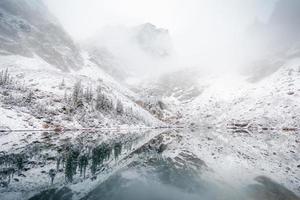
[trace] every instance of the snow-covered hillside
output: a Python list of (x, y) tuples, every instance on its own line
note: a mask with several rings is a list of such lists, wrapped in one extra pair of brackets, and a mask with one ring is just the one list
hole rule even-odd
[[(48, 109), (46, 105), (55, 112), (59, 112), (55, 114), (58, 118), (54, 121), (63, 125), (65, 121), (61, 117), (61, 110), (64, 106), (66, 96), (73, 94), (75, 85), (80, 82), (82, 91), (83, 94), (87, 90), (91, 90), (92, 99), (96, 100), (98, 92), (106, 96), (114, 108), (117, 104), (117, 102), (121, 102), (124, 113), (130, 115), (145, 125), (159, 124), (159, 120), (150, 115), (150, 114), (134, 102), (138, 99), (137, 95), (119, 84), (112, 78), (104, 72), (97, 66), (87, 60), (84, 67), (81, 70), (68, 73), (62, 72), (37, 57), (35, 58), (29, 58), (18, 56), (3, 56), (1, 59), (1, 68), (3, 72), (7, 69), (10, 75), (17, 85), (21, 83), (24, 88), (24, 93), (14, 89), (10, 89), (4, 86), (1, 88), (2, 98), (1, 103), (3, 107), (12, 107), (9, 109), (26, 109), (27, 106), (15, 105), (11, 102), (6, 104), (5, 97), (12, 95), (25, 95), (30, 92), (32, 92), (37, 104), (44, 107), (46, 109)], [(94, 119), (98, 122), (93, 122), (89, 124), (82, 123), (81, 126), (79, 121), (85, 121), (84, 119), (78, 120), (74, 119), (70, 125), (74, 127), (78, 123), (78, 127), (83, 127), (91, 125), (95, 127), (101, 124), (104, 125), (108, 123), (109, 125), (116, 124), (121, 125), (122, 123), (129, 124), (133, 123), (125, 115), (124, 117), (120, 116), (115, 119), (115, 114), (112, 107), (112, 110), (104, 114), (99, 113), (99, 117), (93, 116), (90, 120)], [(5, 121), (1, 119), (1, 125), (5, 127)], [(9, 127), (13, 129), (19, 126), (16, 122), (16, 126)], [(90, 105), (92, 110), (95, 105), (94, 105)], [(106, 116), (111, 116), (111, 120), (109, 120), (110, 117), (106, 118)], [(4, 92), (9, 93), (4, 95)]]
[[(56, 126), (73, 127), (94, 127), (126, 124), (129, 125), (136, 124), (149, 126), (161, 124), (157, 119), (135, 102), (140, 99), (138, 95), (117, 82), (101, 68), (106, 66), (106, 62), (113, 62), (108, 55), (98, 59), (99, 62), (93, 62), (92, 56), (77, 47), (74, 42), (55, 18), (51, 14), (43, 2), (36, 0), (32, 1), (26, 0), (5, 0), (0, 2), (0, 33), (1, 37), (0, 44), (1, 53), (0, 62), (0, 69), (2, 73), (1, 94), (1, 105), (2, 113), (9, 113), (16, 116), (15, 123), (7, 123), (13, 121), (5, 114), (1, 115), (0, 125), (3, 127), (8, 126), (12, 129), (21, 128), (39, 128), (46, 122)], [(24, 113), (33, 117), (24, 124), (21, 119)], [(74, 94), (77, 102), (74, 102)], [(67, 117), (67, 113), (73, 113)]]
[(252, 76), (253, 81), (259, 81), (275, 72), (282, 64), (289, 60), (300, 56), (300, 18), (299, 14), (300, 2), (296, 0), (279, 0), (275, 5), (273, 12), (267, 22), (263, 23), (259, 21), (255, 22), (248, 28), (243, 46), (245, 63), (241, 67), (245, 68), (247, 74)]
[(245, 60), (240, 70), (243, 75), (230, 76), (226, 78), (225, 74), (215, 78), (210, 78), (210, 82), (209, 86), (192, 104), (187, 113), (194, 115), (193, 119), (198, 123), (206, 122), (212, 124), (226, 125), (235, 121), (245, 124), (252, 124), (257, 127), (264, 128), (299, 129), (300, 125), (299, 120), (300, 99), (299, 95), (300, 87), (300, 81), (299, 39), (299, 15), (300, 3), (296, 0), (282, 0), (277, 2), (269, 20), (265, 23), (256, 22), (251, 26), (246, 34), (244, 48)]
[(261, 128), (290, 128), (299, 129), (300, 125), (299, 123), (300, 101), (299, 90), (300, 92), (300, 63), (299, 59), (293, 59), (280, 66), (276, 72), (259, 82), (252, 83), (247, 81), (247, 77), (237, 76), (240, 78), (231, 77), (212, 80), (212, 84), (205, 89), (201, 95), (200, 95), (194, 100), (186, 113), (189, 113), (192, 121), (194, 121), (198, 124), (206, 124), (221, 126), (225, 126), (229, 123), (234, 123), (234, 121), (252, 124)]
[(80, 55), (80, 51), (74, 42), (55, 18), (51, 14), (41, 0), (1, 0), (0, 5), (0, 55), (18, 55), (31, 58), (37, 55), (43, 59), (48, 63), (53, 65), (60, 69), (66, 70), (71, 69), (77, 69), (81, 67), (83, 63), (83, 61)]

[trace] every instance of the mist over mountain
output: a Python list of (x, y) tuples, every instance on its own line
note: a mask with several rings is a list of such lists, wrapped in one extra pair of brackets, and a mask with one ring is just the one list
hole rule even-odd
[[(136, 77), (137, 76), (143, 76), (147, 74), (153, 74), (153, 70), (159, 69), (160, 71), (169, 70), (170, 64), (175, 54), (170, 34), (167, 29), (158, 28), (154, 25), (149, 23), (131, 27), (117, 26), (109, 26), (104, 28), (97, 34), (83, 43), (83, 47), (91, 54), (93, 62), (100, 63), (107, 63), (99, 66), (112, 75), (118, 78), (124, 80), (130, 76)], [(108, 62), (107, 57), (113, 58)], [(108, 57), (104, 54), (110, 55)]]
[(274, 72), (288, 59), (294, 58), (300, 55), (299, 46), (300, 48), (300, 16), (299, 12), (300, 6), (300, 2), (296, 0), (280, 0), (275, 5), (275, 7), (268, 21), (265, 23), (258, 21), (254, 22), (249, 28), (245, 40), (245, 54), (246, 60), (245, 64), (249, 66), (247, 73), (253, 73), (251, 80), (255, 81), (260, 80), (264, 77), (269, 75)]
[(300, 0), (204, 0), (198, 1), (158, 0), (0, 0), (0, 200), (81, 200), (87, 199), (146, 200), (172, 200), (176, 199), (207, 200), (241, 199), (246, 200), (299, 200), (300, 190), (300, 145)]
[(15, 55), (15, 54), (28, 57), (32, 57), (37, 56), (60, 69), (64, 70), (80, 68), (83, 63), (80, 53), (80, 51), (68, 34), (64, 30), (58, 21), (51, 14), (45, 5), (40, 0), (1, 0), (0, 5), (0, 50), (2, 55)]
[(281, 45), (282, 50), (286, 50), (286, 48), (290, 48), (295, 43), (299, 45), (300, 35), (300, 15), (299, 11), (300, 7), (300, 2), (296, 0), (280, 0), (276, 5), (272, 15), (271, 16), (267, 25), (269, 29), (273, 36), (271, 40), (275, 40), (273, 42), (280, 46)]
[[(0, 65), (1, 107), (0, 105), (1, 112), (5, 113), (7, 109), (2, 107), (2, 103), (6, 102), (5, 97), (1, 95), (3, 91), (11, 89), (11, 100), (15, 101), (18, 95), (28, 96), (34, 93), (33, 101), (29, 104), (20, 104), (30, 111), (32, 119), (36, 113), (40, 113), (44, 117), (38, 117), (39, 124), (41, 119), (50, 123), (59, 123), (63, 126), (68, 126), (72, 123), (76, 123), (79, 127), (87, 126), (87, 118), (91, 118), (91, 113), (96, 112), (98, 125), (92, 126), (99, 126), (104, 123), (109, 124), (115, 123), (122, 124), (127, 120), (132, 121), (128, 124), (134, 124), (139, 121), (142, 124), (150, 122), (162, 123), (152, 115), (144, 108), (136, 103), (140, 96), (136, 94), (116, 80), (120, 80), (129, 72), (123, 73), (119, 59), (109, 51), (104, 48), (90, 49), (90, 53), (80, 46), (77, 46), (73, 40), (64, 29), (64, 28), (50, 12), (43, 2), (39, 0), (4, 0), (0, 2)], [(55, 112), (61, 112), (64, 106), (69, 107), (72, 111), (69, 122), (61, 119), (62, 115), (50, 116), (48, 111), (37, 111), (48, 100), (55, 104), (53, 101), (55, 95), (60, 103), (55, 105)], [(69, 95), (74, 94), (75, 91), (76, 97), (80, 97), (80, 106), (76, 103), (67, 100)], [(2, 115), (5, 118), (0, 120), (0, 126), (7, 120), (6, 115)], [(115, 118), (117, 107), (122, 116)], [(15, 112), (21, 108), (15, 106), (12, 110)], [(82, 96), (89, 94), (89, 101)], [(86, 117), (81, 118), (75, 117), (82, 114)], [(102, 101), (96, 105), (94, 101)], [(15, 88), (21, 87), (25, 88), (21, 90)], [(70, 107), (76, 106), (76, 110)], [(139, 118), (136, 122), (133, 118)], [(104, 111), (104, 107), (109, 110)], [(93, 111), (86, 108), (90, 107)], [(43, 95), (49, 94), (47, 97)], [(37, 127), (31, 123), (35, 128)]]
[(169, 34), (168, 30), (162, 28), (158, 28), (154, 25), (150, 23), (147, 23), (140, 25), (133, 28), (133, 36), (134, 36), (133, 40), (136, 40), (138, 46), (143, 50), (153, 56), (158, 57), (164, 57), (171, 56), (174, 50), (173, 47), (170, 34)]

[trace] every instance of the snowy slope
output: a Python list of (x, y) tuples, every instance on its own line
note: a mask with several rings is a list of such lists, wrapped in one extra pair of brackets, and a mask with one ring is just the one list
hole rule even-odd
[[(1, 112), (0, 119), (1, 130), (8, 128), (14, 130), (47, 129), (56, 129), (84, 128), (91, 127), (95, 128), (124, 127), (151, 127), (163, 125), (162, 122), (136, 103), (140, 96), (121, 85), (99, 67), (103, 62), (98, 63), (92, 62), (91, 56), (77, 47), (69, 36), (40, 0), (2, 0), (0, 4), (0, 105)], [(5, 136), (1, 143), (7, 151), (17, 143), (16, 134), (12, 133)], [(19, 145), (27, 144), (26, 135), (18, 136)], [(9, 81), (5, 81), (5, 75), (8, 71)], [(101, 57), (100, 61), (106, 60)]]
[[(128, 89), (119, 84), (112, 78), (100, 69), (94, 64), (86, 60), (85, 66), (81, 70), (68, 73), (62, 72), (37, 57), (35, 58), (29, 58), (17, 56), (1, 56), (1, 69), (3, 70), (7, 69), (19, 82), (23, 83), (30, 88), (37, 91), (50, 94), (52, 98), (64, 98), (64, 95), (72, 92), (72, 88), (76, 82), (81, 81), (83, 87), (90, 87), (94, 92), (99, 85), (107, 95), (114, 101), (120, 100), (124, 105), (124, 107), (133, 109), (133, 113), (140, 115), (141, 119), (150, 124), (160, 122), (152, 116), (146, 111), (133, 102), (137, 99), (137, 95)], [(64, 82), (64, 88), (61, 87), (62, 82)]]
[(60, 69), (67, 70), (71, 68), (76, 69), (80, 68), (82, 64), (82, 60), (79, 49), (69, 35), (64, 30), (57, 20), (52, 15), (42, 1), (36, 0), (2, 0), (0, 3), (0, 54), (5, 55), (19, 55), (29, 57), (38, 56), (43, 59), (48, 63), (53, 65)]
[(299, 128), (300, 124), (299, 123), (300, 99), (299, 95), (300, 87), (300, 73), (299, 71), (300, 59), (293, 59), (282, 66), (274, 73), (259, 82), (253, 83), (249, 83), (247, 79), (239, 76), (238, 78), (220, 79), (212, 80), (212, 84), (196, 99), (193, 102), (188, 112), (192, 115), (191, 119), (199, 124), (207, 123), (213, 125), (223, 126), (235, 120), (238, 121), (248, 121), (248, 123), (253, 123), (257, 126), (264, 126), (270, 128)]
[(268, 21), (264, 23), (257, 21), (251, 26), (249, 27), (244, 39), (244, 55), (246, 60), (243, 67), (248, 69), (248, 74), (252, 75), (253, 81), (261, 80), (276, 71), (286, 61), (300, 56), (300, 27), (300, 15), (299, 17), (300, 2), (296, 0), (278, 0), (276, 3), (273, 11)]

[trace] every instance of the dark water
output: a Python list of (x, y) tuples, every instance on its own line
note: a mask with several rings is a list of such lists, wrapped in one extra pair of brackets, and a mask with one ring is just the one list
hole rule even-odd
[[(7, 152), (2, 154), (0, 158), (2, 187), (0, 191), (0, 199), (61, 200), (161, 200), (232, 200), (236, 199), (263, 200), (298, 200), (297, 195), (293, 192), (264, 174), (257, 176), (252, 182), (235, 187), (231, 186), (228, 182), (217, 179), (214, 172), (207, 162), (208, 158), (199, 156), (203, 151), (208, 152), (212, 149), (220, 150), (221, 140), (215, 140), (212, 134), (196, 131), (190, 132), (179, 130), (154, 130), (145, 132), (119, 133), (104, 132), (98, 133), (80, 133), (74, 138), (55, 140), (56, 136), (50, 133), (43, 133), (44, 139), (35, 141), (11, 154)], [(224, 145), (219, 155), (212, 153), (213, 157), (220, 156), (216, 163), (226, 154), (234, 154), (236, 147), (239, 156), (241, 149), (232, 145)], [(231, 143), (236, 139), (236, 133), (232, 133)], [(268, 141), (268, 136), (262, 136), (264, 140)], [(199, 150), (193, 147), (200, 144)], [(236, 143), (241, 144), (241, 140), (237, 139)], [(252, 141), (246, 138), (247, 142)], [(237, 138), (242, 138), (239, 134)]]
[[(202, 179), (191, 171), (174, 167), (174, 163), (155, 157), (147, 160), (137, 161), (131, 164), (125, 168), (115, 173), (110, 177), (88, 193), (80, 200), (183, 200), (225, 200), (242, 199), (273, 200), (295, 200), (299, 199), (294, 193), (267, 177), (257, 177), (257, 184), (250, 185), (237, 191), (227, 187), (214, 184), (207, 180)], [(29, 200), (37, 200), (58, 199), (69, 200), (73, 199), (73, 194), (71, 190), (66, 187), (59, 189), (55, 189), (44, 191)]]

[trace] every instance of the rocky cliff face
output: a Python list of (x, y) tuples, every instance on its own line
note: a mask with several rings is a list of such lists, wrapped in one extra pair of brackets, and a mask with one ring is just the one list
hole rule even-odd
[(7, 55), (19, 55), (29, 57), (38, 56), (50, 64), (55, 66), (63, 70), (75, 69), (81, 66), (82, 62), (79, 50), (70, 37), (63, 29), (61, 26), (51, 14), (41, 1), (33, 0), (34, 1), (24, 0), (1, 0), (0, 5), (0, 54)]

